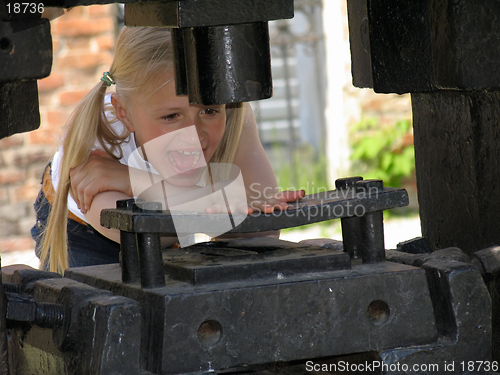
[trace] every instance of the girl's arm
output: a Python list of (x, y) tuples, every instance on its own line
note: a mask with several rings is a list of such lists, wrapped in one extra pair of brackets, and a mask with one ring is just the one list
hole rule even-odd
[(242, 132), (234, 162), (241, 170), (245, 184), (249, 206), (254, 210), (270, 213), (277, 209), (285, 209), (289, 206), (287, 202), (292, 202), (300, 199), (305, 195), (305, 191), (287, 191), (279, 192), (275, 176), (266, 154), (258, 136), (258, 131), (253, 112), (249, 104), (245, 103), (245, 117)]
[(109, 229), (100, 225), (100, 214), (103, 209), (111, 209), (116, 208), (116, 201), (126, 199), (130, 199), (130, 196), (118, 191), (108, 191), (99, 193), (94, 196), (91, 206), (86, 212), (85, 217), (91, 226), (104, 236), (120, 244), (120, 231), (117, 229)]
[(70, 171), (70, 182), (71, 180), (70, 194), (77, 204), (83, 215), (88, 211), (92, 204), (95, 196), (100, 193), (110, 191), (120, 192), (129, 197), (133, 195), (129, 176), (128, 167), (101, 150), (93, 150), (86, 162)]
[[(248, 204), (252, 211), (259, 211), (270, 213), (276, 209), (283, 210), (288, 207), (288, 202), (299, 200), (305, 195), (305, 191), (287, 191), (279, 192), (276, 179), (268, 158), (260, 141), (258, 135), (258, 131), (253, 112), (249, 104), (245, 103), (246, 108), (244, 122), (238, 147), (234, 162), (241, 170), (245, 184), (247, 196)], [(225, 239), (264, 236), (279, 238), (280, 231), (275, 231), (241, 234), (226, 234), (219, 237), (219, 239)]]
[[(91, 205), (85, 216), (90, 225), (100, 233), (110, 239), (120, 244), (120, 231), (117, 229), (108, 229), (100, 225), (100, 217), (102, 209), (111, 209), (116, 208), (116, 201), (126, 199), (130, 199), (131, 197), (123, 193), (116, 191), (108, 191), (96, 194)], [(177, 237), (162, 236), (161, 242), (163, 247), (168, 247), (177, 242)]]
[[(129, 197), (136, 196), (162, 180), (161, 176), (124, 165), (101, 150), (93, 150), (86, 162), (70, 171), (71, 183), (70, 193), (84, 215), (91, 206), (93, 201), (97, 194), (104, 192), (111, 191), (120, 192)], [(177, 187), (170, 184), (166, 183), (167, 191), (169, 196), (186, 192), (186, 187)]]

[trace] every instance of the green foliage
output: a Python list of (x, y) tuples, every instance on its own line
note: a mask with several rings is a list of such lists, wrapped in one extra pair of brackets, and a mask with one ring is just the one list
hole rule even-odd
[(277, 156), (278, 164), (275, 168), (275, 172), (278, 183), (278, 187), (282, 190), (305, 190), (307, 195), (329, 190), (327, 174), (327, 159), (324, 153), (316, 153), (313, 147), (304, 143), (296, 149), (293, 162), (290, 161), (288, 149), (283, 147), (275, 146), (274, 151)]
[[(275, 145), (272, 150), (275, 162), (274, 169), (278, 184), (279, 190), (305, 190), (307, 195), (327, 191), (331, 189), (328, 182), (327, 171), (328, 164), (325, 152), (316, 152), (312, 146), (307, 144), (303, 144), (296, 149), (293, 163), (291, 162), (288, 148), (279, 145)], [(316, 226), (320, 227), (322, 231), (330, 230), (332, 222), (323, 222), (287, 229), (283, 231), (306, 230), (312, 226)]]
[(352, 127), (350, 134), (352, 152), (351, 157), (351, 168), (353, 175), (358, 175), (362, 176), (366, 179), (382, 179), (385, 186), (400, 187), (403, 180), (414, 176), (415, 168), (414, 147), (412, 141), (411, 124), (409, 120), (400, 120), (396, 124), (386, 125), (379, 125), (375, 119), (368, 119), (361, 121)]

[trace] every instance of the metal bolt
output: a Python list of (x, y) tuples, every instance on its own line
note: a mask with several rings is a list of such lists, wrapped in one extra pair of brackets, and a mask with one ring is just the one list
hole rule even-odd
[(141, 202), (137, 201), (136, 203), (133, 203), (132, 208), (133, 212), (162, 212), (162, 204), (159, 202)]
[(43, 328), (55, 328), (60, 327), (64, 324), (66, 317), (66, 313), (65, 306), (60, 304), (42, 303), (36, 303), (36, 311), (35, 324)]
[(133, 208), (133, 204), (136, 203), (136, 200), (132, 198), (130, 199), (118, 200), (116, 203), (116, 207), (117, 209), (132, 210)]
[(362, 181), (364, 177), (356, 176), (354, 177), (340, 178), (335, 181), (335, 185), (336, 189), (341, 190), (346, 190), (353, 187), (358, 181)]
[(32, 323), (43, 328), (56, 328), (61, 326), (65, 323), (66, 313), (65, 306), (60, 304), (46, 303), (39, 303), (35, 302), (34, 298), (30, 296), (25, 296), (15, 293), (6, 292), (7, 304), (6, 318), (12, 321)]
[(384, 186), (382, 180), (378, 180), (372, 179), (374, 180), (365, 180), (359, 181), (355, 183), (356, 188), (359, 192), (364, 190), (365, 192), (369, 193), (373, 190), (382, 190)]

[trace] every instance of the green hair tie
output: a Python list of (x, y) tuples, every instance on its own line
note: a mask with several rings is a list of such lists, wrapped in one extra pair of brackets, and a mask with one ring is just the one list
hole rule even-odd
[(109, 72), (105, 72), (104, 71), (103, 76), (100, 80), (106, 83), (106, 84), (109, 88), (111, 85), (116, 83), (113, 78)]

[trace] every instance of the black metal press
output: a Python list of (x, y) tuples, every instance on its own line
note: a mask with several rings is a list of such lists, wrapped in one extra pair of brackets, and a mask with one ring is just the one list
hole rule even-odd
[[(498, 280), (500, 267), (497, 230), (500, 200), (497, 196), (499, 148), (497, 140), (500, 34), (497, 18), (500, 6), (495, 0), (427, 0), (421, 1), (347, 0), (354, 85), (373, 88), (377, 92), (412, 93), (418, 193), (424, 238), (407, 241), (394, 250), (385, 250), (382, 210), (407, 205), (408, 197), (404, 190), (384, 187), (382, 182), (356, 177), (336, 180), (336, 190), (308, 196), (282, 213), (249, 215), (232, 233), (267, 231), (340, 218), (344, 240), (312, 239), (297, 243), (264, 238), (212, 241), (184, 248), (162, 249), (160, 235), (176, 233), (170, 212), (132, 201), (118, 202), (116, 208), (102, 213), (102, 225), (121, 230), (121, 264), (67, 269), (65, 276), (21, 267), (4, 267), (0, 289), (0, 373), (5, 374), (128, 374), (132, 375), (230, 373), (250, 374), (304, 373), (306, 361), (313, 360), (328, 364), (373, 361), (386, 365), (373, 373), (395, 374), (411, 372), (415, 365), (440, 363), (437, 373), (446, 373), (443, 362), (455, 361), (454, 374), (470, 370), (459, 364), (490, 363), (475, 373), (495, 373), (494, 362), (499, 360)], [(267, 21), (293, 17), (293, 0), (169, 0), (161, 2), (125, 1), (126, 25), (173, 26), (177, 92), (189, 95), (192, 103), (216, 104), (263, 99), (271, 96)], [(0, 0), (0, 137), (39, 127), (36, 80), (50, 74), (52, 54), (49, 23), (36, 14), (20, 18), (6, 12), (7, 0)], [(192, 214), (177, 217), (201, 232), (211, 233), (220, 216)], [(78, 2), (51, 0), (45, 6), (69, 7), (109, 2), (86, 0)], [(434, 367), (418, 373), (436, 373)]]
[[(371, 263), (385, 261), (383, 221), (383, 210), (405, 206), (409, 203), (407, 192), (403, 189), (384, 188), (382, 180), (363, 180), (360, 176), (337, 180), (338, 189), (306, 196), (298, 203), (293, 203), (285, 212), (263, 213), (254, 213), (245, 218), (241, 224), (227, 233), (256, 233), (276, 230), (340, 218), (342, 222), (343, 242), (351, 246), (345, 250), (353, 258), (357, 258), (358, 253), (351, 248), (358, 249), (363, 263)], [(117, 202), (117, 208), (113, 210), (104, 210), (101, 215), (101, 224), (106, 228), (120, 229), (121, 239), (122, 281), (126, 283), (141, 280), (142, 287), (147, 288), (165, 286), (161, 257), (160, 234), (174, 236), (178, 234), (170, 211), (161, 211), (160, 205), (142, 203), (138, 206), (133, 199)], [(177, 226), (192, 228), (192, 233), (213, 233), (221, 222), (227, 220), (227, 214), (188, 213), (184, 215), (176, 215)], [(242, 214), (230, 214), (236, 216)]]

